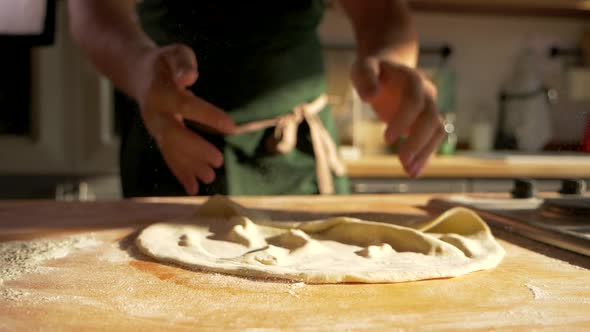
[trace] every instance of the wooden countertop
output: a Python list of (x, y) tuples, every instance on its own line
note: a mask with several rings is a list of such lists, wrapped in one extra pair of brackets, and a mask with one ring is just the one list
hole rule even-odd
[[(500, 230), (495, 232), (507, 254), (502, 263), (493, 270), (477, 272), (460, 278), (391, 284), (308, 285), (268, 280), (259, 280), (186, 270), (173, 266), (156, 263), (137, 252), (132, 245), (136, 232), (143, 227), (157, 221), (188, 216), (204, 198), (156, 198), (133, 201), (80, 203), (46, 202), (0, 202), (0, 241), (54, 237), (73, 235), (91, 237), (90, 245), (73, 251), (62, 258), (44, 261), (45, 269), (0, 283), (0, 330), (79, 330), (85, 328), (105, 330), (170, 330), (175, 331), (245, 329), (382, 330), (518, 330), (551, 329), (583, 330), (590, 326), (590, 271), (564, 262), (572, 254), (535, 243), (531, 246)], [(263, 208), (270, 212), (311, 219), (329, 215), (353, 214), (371, 219), (405, 220), (430, 218), (434, 211), (423, 207), (433, 196), (426, 195), (303, 197), (262, 197), (237, 199), (251, 208)], [(589, 261), (576, 256), (583, 265)]]
[[(546, 178), (590, 178), (590, 156), (584, 157), (567, 158), (551, 157), (545, 160), (540, 157), (518, 157), (502, 159), (488, 158), (481, 158), (470, 156), (459, 156), (438, 156), (432, 157), (424, 171), (422, 178), (508, 178), (523, 177)], [(402, 178), (407, 177), (396, 155), (389, 156), (371, 156), (363, 157), (357, 160), (345, 160), (349, 177), (383, 178), (390, 177)]]

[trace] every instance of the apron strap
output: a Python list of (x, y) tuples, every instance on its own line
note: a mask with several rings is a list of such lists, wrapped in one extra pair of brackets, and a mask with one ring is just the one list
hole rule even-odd
[(287, 154), (293, 150), (297, 143), (297, 137), (298, 127), (304, 119), (310, 128), (310, 134), (316, 162), (316, 173), (318, 180), (318, 185), (320, 194), (334, 194), (334, 186), (332, 172), (339, 176), (345, 175), (345, 167), (338, 153), (337, 146), (328, 131), (323, 124), (318, 114), (324, 109), (328, 102), (328, 98), (326, 94), (322, 94), (312, 102), (299, 104), (291, 112), (276, 118), (251, 122), (244, 124), (238, 126), (235, 134), (242, 134), (265, 129), (275, 126), (276, 151), (283, 154)]

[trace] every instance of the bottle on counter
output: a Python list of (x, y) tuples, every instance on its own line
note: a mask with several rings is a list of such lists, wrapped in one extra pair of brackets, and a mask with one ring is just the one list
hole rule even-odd
[(456, 114), (455, 110), (456, 102), (456, 75), (454, 70), (449, 66), (448, 62), (444, 61), (435, 67), (424, 70), (425, 75), (430, 78), (437, 88), (437, 107), (442, 116), (446, 135), (437, 152), (442, 155), (450, 155), (455, 153), (457, 143), (456, 122)]
[(489, 152), (493, 147), (494, 128), (492, 120), (490, 118), (491, 113), (486, 105), (481, 105), (474, 113), (470, 128), (470, 137), (469, 141), (471, 150), (478, 152)]

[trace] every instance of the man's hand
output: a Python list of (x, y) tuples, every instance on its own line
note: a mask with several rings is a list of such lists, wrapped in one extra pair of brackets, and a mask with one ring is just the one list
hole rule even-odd
[(434, 85), (416, 70), (406, 65), (377, 57), (366, 56), (357, 60), (352, 67), (351, 78), (361, 98), (372, 106), (380, 120), (387, 124), (385, 135), (386, 142), (392, 144), (400, 137), (406, 138), (400, 147), (399, 156), (405, 170), (412, 177), (419, 176), (430, 156), (438, 147), (444, 137), (445, 133), (441, 117), (436, 107), (436, 89)]
[(198, 179), (204, 183), (211, 183), (215, 178), (214, 169), (223, 165), (223, 155), (216, 147), (186, 127), (183, 120), (187, 120), (221, 134), (229, 134), (235, 129), (235, 125), (231, 118), (223, 111), (191, 93), (187, 88), (195, 83), (198, 78), (197, 62), (194, 53), (189, 47), (180, 44), (161, 48), (155, 48), (144, 55), (141, 60), (140, 71), (136, 76), (137, 95), (135, 96), (139, 103), (143, 120), (149, 132), (155, 139), (164, 159), (174, 175), (182, 184), (188, 194), (193, 195), (198, 192)]
[(429, 157), (437, 148), (445, 135), (441, 117), (436, 108), (436, 87), (415, 69), (418, 55), (418, 41), (412, 17), (406, 0), (373, 0), (369, 1), (351, 0), (340, 0), (341, 5), (349, 17), (353, 26), (357, 43), (357, 60), (352, 66), (351, 78), (362, 99), (371, 105), (379, 118), (387, 124), (385, 140), (391, 144), (401, 137), (407, 138), (400, 147), (399, 156), (405, 170), (412, 178), (420, 175)]
[(204, 183), (211, 183), (215, 177), (214, 168), (219, 167), (223, 164), (223, 157), (220, 151), (201, 136), (186, 128), (184, 124), (185, 120), (193, 122), (197, 126), (223, 134), (231, 133), (236, 125), (226, 113), (191, 93), (186, 88), (195, 83), (198, 77), (197, 62), (194, 53), (188, 46), (176, 45), (160, 48), (145, 34), (138, 21), (136, 11), (137, 0), (77, 0), (68, 2), (72, 35), (97, 68), (121, 90), (138, 101), (144, 123), (150, 133), (155, 139), (166, 162), (173, 173), (182, 184), (188, 194), (196, 194), (198, 190), (197, 178)]

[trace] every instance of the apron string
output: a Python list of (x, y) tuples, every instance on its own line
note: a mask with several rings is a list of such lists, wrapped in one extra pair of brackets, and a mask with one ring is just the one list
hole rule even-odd
[(334, 186), (332, 173), (341, 176), (346, 175), (345, 167), (338, 153), (337, 146), (328, 131), (323, 124), (318, 114), (324, 109), (328, 102), (328, 98), (326, 94), (322, 94), (312, 102), (299, 104), (290, 112), (284, 115), (274, 118), (246, 123), (238, 126), (235, 134), (242, 134), (265, 129), (275, 127), (276, 150), (282, 154), (286, 154), (292, 151), (295, 147), (297, 143), (297, 137), (298, 127), (304, 119), (310, 128), (310, 134), (316, 162), (316, 172), (320, 194), (334, 194)]

